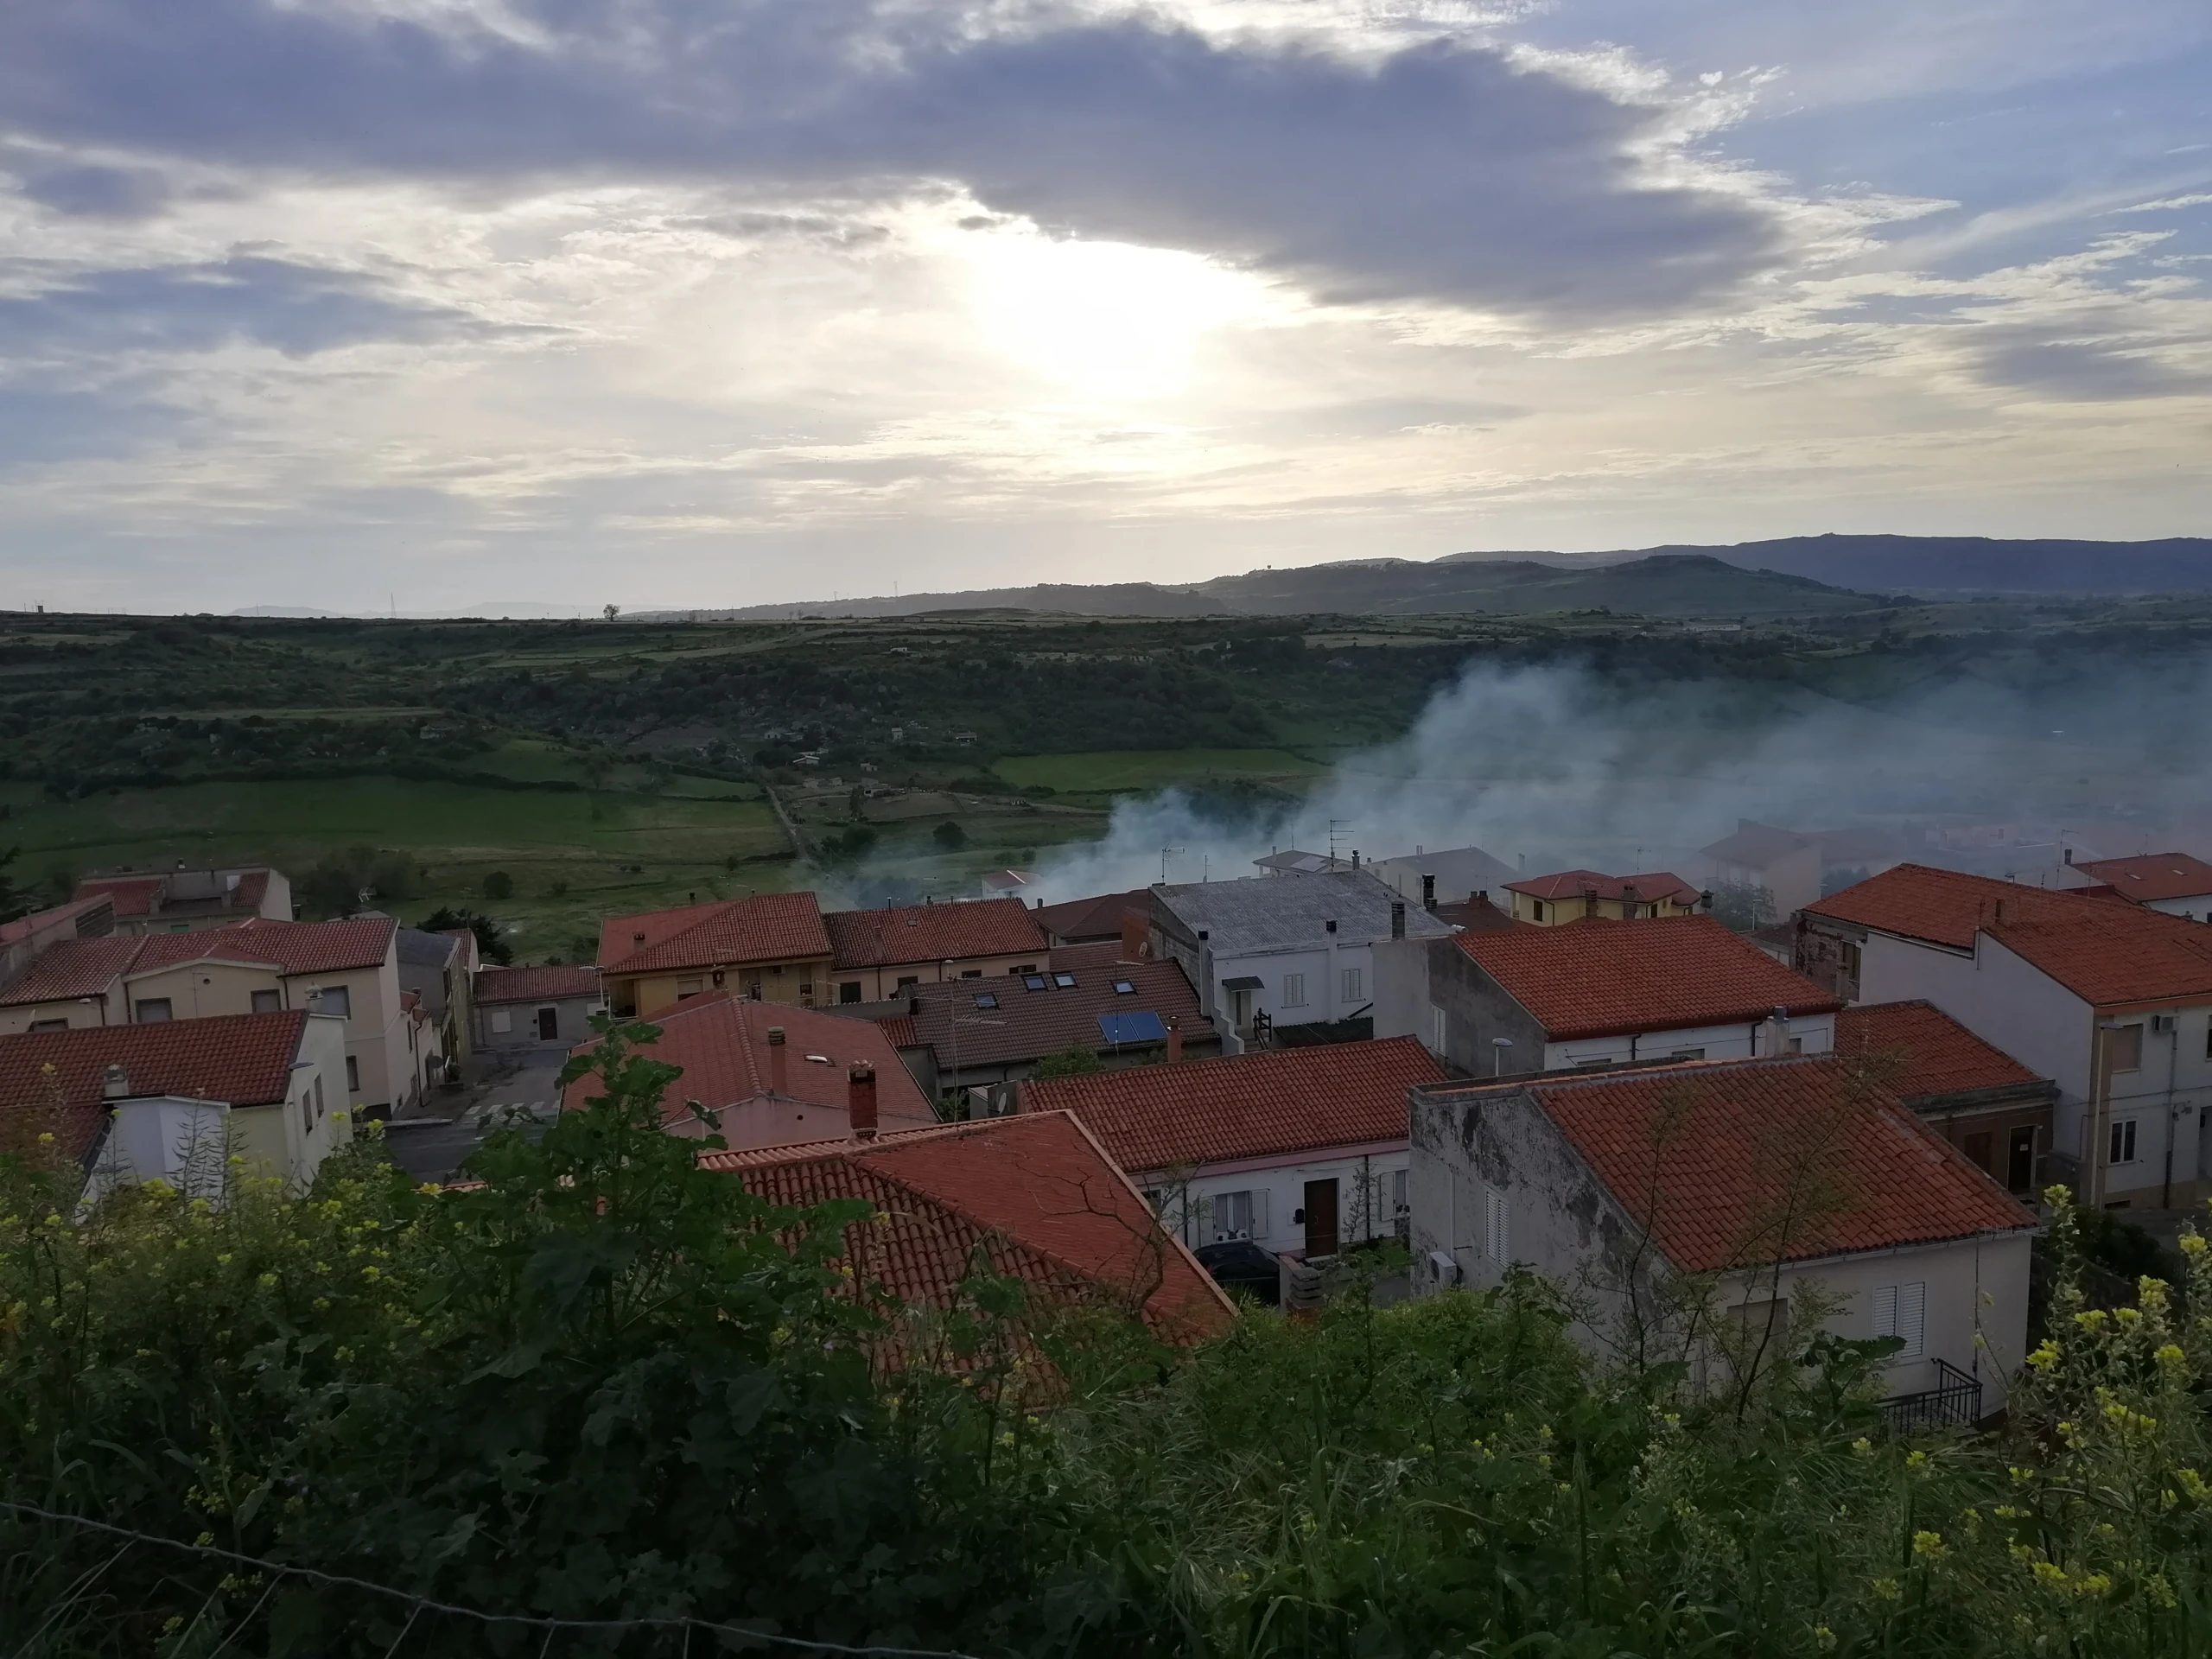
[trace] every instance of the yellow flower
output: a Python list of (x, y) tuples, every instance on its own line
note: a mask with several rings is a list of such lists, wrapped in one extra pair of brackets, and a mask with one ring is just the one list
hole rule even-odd
[(1924, 1466), (1928, 1461), (1927, 1453), (1923, 1450), (1916, 1448), (1907, 1454), (1906, 1464), (1907, 1469), (1918, 1470)]
[(278, 1275), (270, 1271), (260, 1275), (257, 1282), (264, 1289), (275, 1288), (279, 1283)]
[(2048, 1560), (2037, 1560), (2031, 1563), (2031, 1573), (2037, 1582), (2054, 1588), (2065, 1586), (2067, 1575), (2063, 1568)]
[(2193, 1231), (2183, 1235), (2178, 1242), (2178, 1247), (2185, 1255), (2192, 1258), (2201, 1255), (2212, 1247), (2202, 1235)]
[(1870, 1440), (1863, 1436), (1857, 1439), (1852, 1443), (1851, 1449), (1855, 1454), (1864, 1457), (1871, 1454), (1872, 1451), (1872, 1445)]
[(2178, 1369), (2185, 1363), (2186, 1357), (2183, 1350), (2176, 1344), (2169, 1343), (2161, 1346), (2153, 1356), (2157, 1363), (2164, 1367)]
[(2143, 1580), (2143, 1589), (2147, 1598), (2156, 1605), (2164, 1610), (2172, 1610), (2177, 1605), (2176, 1594), (2171, 1584), (2162, 1573), (2152, 1573)]
[(1924, 1529), (1915, 1532), (1910, 1550), (1915, 1558), (1930, 1562), (1941, 1560), (1946, 1554), (1946, 1544), (1939, 1533)]
[(2115, 1312), (2113, 1317), (2122, 1326), (2131, 1327), (2140, 1322), (2142, 1315), (2138, 1308), (2123, 1307)]
[(2102, 1310), (2092, 1309), (2075, 1313), (2074, 1321), (2078, 1327), (2086, 1332), (2094, 1332), (2101, 1328), (2107, 1321), (2107, 1313)]
[(42, 1132), (36, 1137), (37, 1144), (43, 1146), (54, 1144), (54, 1137), (52, 1132)]
[(2026, 1357), (2026, 1364), (2038, 1370), (2046, 1370), (2058, 1361), (2062, 1351), (2055, 1341), (2047, 1339)]
[(1833, 1651), (1837, 1644), (1837, 1639), (1832, 1630), (1824, 1624), (1814, 1625), (1811, 1633), (1815, 1646), (1820, 1651), (1826, 1652)]
[(1873, 1580), (1871, 1584), (1872, 1592), (1878, 1600), (1890, 1601), (1897, 1600), (1900, 1592), (1895, 1579), (1885, 1577)]
[(2070, 1587), (2075, 1594), (2084, 1597), (2101, 1597), (2110, 1592), (2113, 1581), (2103, 1573), (2094, 1573), (2082, 1575), (2074, 1580)]

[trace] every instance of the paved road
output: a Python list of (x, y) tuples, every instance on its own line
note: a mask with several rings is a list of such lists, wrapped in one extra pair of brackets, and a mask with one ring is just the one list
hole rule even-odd
[(387, 1142), (395, 1162), (417, 1179), (442, 1180), (449, 1179), (487, 1135), (513, 1121), (518, 1114), (541, 1126), (557, 1111), (557, 1073), (567, 1055), (554, 1051), (520, 1058), (519, 1063), (504, 1064), (484, 1082), (450, 1096), (449, 1116), (428, 1116), (395, 1121), (386, 1126)]

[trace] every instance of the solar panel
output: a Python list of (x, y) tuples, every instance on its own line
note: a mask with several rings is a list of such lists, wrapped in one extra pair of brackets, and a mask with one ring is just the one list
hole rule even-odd
[(1104, 1039), (1109, 1047), (1165, 1042), (1167, 1031), (1160, 1014), (1150, 1011), (1135, 1011), (1128, 1013), (1100, 1014), (1096, 1019)]

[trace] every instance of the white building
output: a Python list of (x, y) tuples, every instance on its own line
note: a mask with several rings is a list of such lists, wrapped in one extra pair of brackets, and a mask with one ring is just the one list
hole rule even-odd
[(2025, 1353), (2032, 1214), (1914, 1117), (1851, 1058), (1802, 1056), (1416, 1090), (1411, 1108), (1410, 1236), (1419, 1292), (1494, 1285), (1513, 1267), (1527, 1268), (1563, 1288), (1579, 1313), (1572, 1333), (1591, 1351), (1616, 1363), (1687, 1363), (1708, 1388), (1742, 1387), (1819, 1328), (1847, 1338), (1897, 1338), (1885, 1382), (1901, 1415), (1967, 1423), (1996, 1409)]
[(1149, 946), (1154, 956), (1177, 960), (1200, 995), (1202, 1010), (1224, 1033), (1224, 1042), (1249, 1040), (1266, 1028), (1331, 1022), (1371, 1014), (1374, 1000), (1373, 946), (1397, 931), (1417, 938), (1448, 936), (1450, 926), (1397, 897), (1389, 887), (1365, 871), (1325, 871), (1295, 877), (1158, 886), (1153, 887)]
[(1353, 1243), (1396, 1236), (1406, 1204), (1408, 1091), (1442, 1079), (1443, 1071), (1416, 1041), (1400, 1040), (1336, 1044), (1120, 1070), (1019, 1084), (1018, 1111), (1071, 1111), (1151, 1199), (1165, 1223), (1191, 1246), (1247, 1236), (1272, 1252), (1322, 1257)]
[(1904, 865), (1809, 906), (1800, 916), (1798, 965), (1860, 1000), (1884, 1002), (1924, 999), (2058, 1088), (2051, 1147), (2087, 1201), (2122, 1208), (2188, 1205), (2212, 1179), (2212, 929), (2095, 893), (2053, 892), (1915, 865)]
[(2070, 874), (2090, 883), (2106, 886), (2120, 896), (2145, 908), (2194, 921), (2212, 922), (2212, 863), (2183, 853), (2160, 853), (2123, 858), (2068, 862)]
[(1633, 921), (1586, 920), (1570, 925), (1460, 931), (1446, 939), (1396, 941), (1376, 950), (1376, 1035), (1416, 1035), (1458, 1072), (1479, 1077), (1670, 1059), (1719, 1059), (1829, 1051), (1840, 1000), (1705, 916)]

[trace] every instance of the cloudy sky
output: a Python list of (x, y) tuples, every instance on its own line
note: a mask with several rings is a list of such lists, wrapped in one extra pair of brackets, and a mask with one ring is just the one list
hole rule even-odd
[(0, 605), (146, 609), (712, 604), (1048, 580), (1192, 579), (1262, 563), (1484, 549), (1590, 549), (1839, 530), (2133, 537), (2204, 532), (2212, 499), (2212, 5), (2181, 0), (57, 0), (0, 7)]

